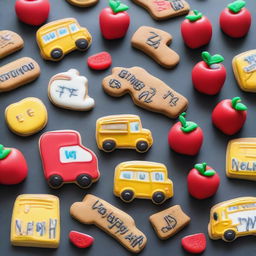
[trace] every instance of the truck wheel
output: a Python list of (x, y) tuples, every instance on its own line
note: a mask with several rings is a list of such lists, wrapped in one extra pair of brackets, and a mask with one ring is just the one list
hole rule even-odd
[(48, 180), (48, 182), (49, 186), (55, 189), (56, 189), (62, 186), (63, 184), (63, 178), (59, 175), (51, 175)]
[(234, 230), (226, 230), (224, 233), (224, 240), (230, 242), (234, 240), (235, 240), (236, 236), (236, 234)]
[(63, 52), (60, 48), (56, 48), (52, 50), (51, 53), (51, 57), (56, 60), (62, 58), (63, 54)]
[(78, 50), (83, 51), (87, 49), (89, 45), (88, 41), (85, 39), (77, 39), (75, 43)]
[(157, 204), (161, 204), (162, 203), (165, 201), (165, 194), (163, 192), (159, 191), (157, 192), (155, 192), (152, 197), (152, 199), (153, 203)]
[(131, 190), (124, 190), (121, 194), (121, 199), (126, 202), (131, 202), (134, 198), (134, 192)]
[(103, 142), (103, 147), (104, 151), (109, 152), (113, 151), (115, 149), (116, 145), (115, 141), (111, 140), (107, 140)]
[(90, 175), (86, 174), (80, 174), (76, 179), (77, 183), (81, 188), (85, 188), (89, 187), (92, 183), (92, 177)]
[(148, 150), (148, 143), (145, 141), (141, 141), (143, 140), (137, 142), (136, 147), (137, 151), (142, 152), (144, 152)]

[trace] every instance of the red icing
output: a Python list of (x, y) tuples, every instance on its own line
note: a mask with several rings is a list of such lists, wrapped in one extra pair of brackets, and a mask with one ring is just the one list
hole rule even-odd
[(110, 54), (107, 52), (100, 52), (100, 53), (93, 55), (89, 57), (88, 56), (87, 62), (88, 66), (93, 69), (98, 70), (102, 70), (106, 69), (110, 67), (112, 63), (112, 59)]
[(219, 20), (220, 26), (224, 33), (231, 37), (235, 38), (239, 38), (245, 36), (248, 32), (250, 28), (251, 24), (251, 15), (249, 11), (245, 8), (243, 8), (237, 13), (235, 13), (231, 11), (227, 8), (225, 8), (221, 13)]
[[(197, 199), (204, 199), (213, 196), (217, 191), (220, 183), (220, 179), (218, 174), (216, 173), (212, 176), (205, 176), (200, 173), (197, 169), (193, 168), (189, 173), (187, 177), (188, 192), (189, 192), (191, 196), (195, 197)], [(213, 168), (207, 165), (206, 170), (212, 170)]]
[(214, 95), (220, 92), (221, 88), (222, 88), (226, 78), (226, 70), (224, 66), (224, 65), (219, 63), (219, 68), (215, 69), (211, 69), (203, 60), (195, 65), (192, 71), (192, 79), (194, 87), (200, 92), (209, 95)]
[(173, 125), (169, 132), (168, 137), (168, 142), (171, 149), (178, 153), (188, 155), (196, 155), (199, 151), (202, 145), (203, 141), (203, 133), (202, 128), (198, 127), (193, 131), (186, 133), (181, 130), (181, 126), (182, 127), (180, 122), (177, 122), (177, 123)]
[[(81, 144), (81, 140), (79, 132), (74, 131), (53, 131), (44, 133), (40, 138), (39, 142), (39, 146), (41, 155), (45, 178), (48, 179), (52, 175), (59, 175), (63, 178), (63, 182), (75, 182), (77, 177), (81, 174), (89, 174), (94, 181), (98, 179), (100, 175), (98, 168), (98, 161), (96, 156), (93, 151), (85, 147)], [(60, 163), (60, 153), (59, 149), (62, 147), (66, 147), (69, 146), (78, 146), (87, 152), (92, 155), (92, 160), (88, 162), (78, 162)]]
[(86, 248), (92, 245), (94, 241), (94, 238), (86, 234), (75, 231), (71, 231), (69, 234), (69, 238), (72, 243), (79, 248)]
[(212, 27), (211, 23), (208, 19), (207, 17), (203, 16), (203, 17), (199, 19), (196, 21), (192, 22), (187, 19), (184, 20), (181, 24), (181, 33), (184, 41), (187, 46), (193, 49), (201, 47), (209, 43), (211, 39), (212, 35)]
[(36, 26), (40, 25), (46, 21), (48, 17), (50, 10), (50, 5), (49, 0), (17, 0), (15, 4), (15, 8), (16, 14), (21, 21), (27, 24)]
[(116, 39), (124, 37), (128, 29), (130, 23), (130, 19), (129, 15), (126, 11), (115, 13), (114, 13), (110, 7), (107, 7), (102, 10), (99, 17), (100, 28), (102, 33), (103, 37), (107, 39)]
[(239, 111), (233, 108), (230, 99), (225, 99), (227, 100), (223, 100), (217, 104), (212, 113), (212, 121), (214, 125), (224, 133), (228, 135), (232, 135), (238, 132), (243, 126), (246, 120), (247, 115), (247, 111)]
[(12, 148), (11, 147), (11, 152), (5, 158), (0, 160), (0, 184), (8, 185), (12, 185), (20, 183), (27, 177), (28, 171), (27, 163), (23, 155), (18, 149)]
[(206, 238), (204, 234), (202, 233), (197, 233), (199, 234), (195, 234), (187, 236), (183, 238), (182, 239), (181, 244), (182, 242), (182, 246), (187, 252), (191, 253), (196, 254), (202, 253), (206, 248)]

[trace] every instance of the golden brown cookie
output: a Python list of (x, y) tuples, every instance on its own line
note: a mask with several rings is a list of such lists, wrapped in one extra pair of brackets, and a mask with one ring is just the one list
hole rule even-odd
[(119, 97), (127, 93), (130, 94), (135, 104), (145, 109), (155, 112), (163, 114), (171, 118), (175, 118), (186, 109), (188, 104), (188, 100), (183, 96), (175, 91), (162, 81), (148, 73), (145, 69), (138, 67), (126, 68), (120, 67), (116, 67), (112, 69), (112, 74), (104, 78), (102, 82), (102, 85), (105, 92), (114, 97)]
[(133, 0), (135, 3), (141, 6), (146, 9), (155, 20), (163, 20), (187, 14), (189, 12), (190, 8), (189, 4), (186, 1), (182, 0)]
[(148, 218), (159, 238), (164, 240), (174, 235), (182, 229), (187, 225), (188, 225), (190, 221), (190, 217), (188, 216), (184, 213), (179, 205), (175, 205), (165, 210), (152, 215)]
[(172, 68), (178, 64), (180, 59), (179, 55), (174, 51), (167, 46), (172, 42), (172, 35), (162, 30), (151, 27), (145, 26), (141, 26), (134, 34), (131, 40), (132, 47), (139, 49), (153, 59), (162, 66), (166, 68)]
[(94, 5), (98, 3), (99, 0), (66, 0), (66, 1), (75, 6), (82, 7), (89, 7)]
[(23, 57), (7, 64), (1, 67), (0, 68), (0, 92), (2, 92), (9, 91), (26, 84), (33, 81), (34, 80), (40, 75), (40, 68), (37, 62), (31, 58), (27, 57)]
[(138, 253), (145, 247), (147, 240), (146, 236), (136, 227), (135, 223), (133, 218), (126, 213), (115, 207), (110, 204), (102, 199), (88, 193), (84, 198), (82, 202), (77, 202), (72, 205), (70, 209), (70, 213), (72, 217), (85, 224), (93, 224), (95, 225), (110, 235), (122, 244), (126, 248), (130, 251), (134, 253)]
[(0, 59), (19, 50), (23, 48), (24, 44), (24, 42), (22, 38), (16, 33), (12, 31), (7, 30), (3, 30), (1, 31), (0, 32)]

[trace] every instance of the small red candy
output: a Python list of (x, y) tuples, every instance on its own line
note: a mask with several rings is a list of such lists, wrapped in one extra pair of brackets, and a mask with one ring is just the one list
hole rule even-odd
[(202, 233), (197, 233), (199, 234), (195, 234), (187, 236), (183, 238), (182, 239), (181, 244), (182, 242), (182, 246), (187, 252), (191, 253), (196, 254), (202, 253), (206, 248), (206, 238), (204, 234)]
[(102, 52), (98, 53), (89, 57), (88, 57), (87, 61), (88, 65), (91, 69), (100, 70), (104, 70), (110, 67), (112, 63), (112, 59), (110, 54), (107, 52)]
[(71, 231), (69, 234), (69, 238), (72, 243), (79, 248), (86, 248), (92, 245), (94, 241), (94, 238), (86, 234), (75, 231)]

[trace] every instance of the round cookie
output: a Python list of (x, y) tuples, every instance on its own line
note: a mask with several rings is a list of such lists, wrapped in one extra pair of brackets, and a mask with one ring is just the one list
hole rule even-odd
[(94, 5), (97, 4), (99, 0), (65, 0), (69, 3), (75, 6), (82, 7), (89, 7)]

